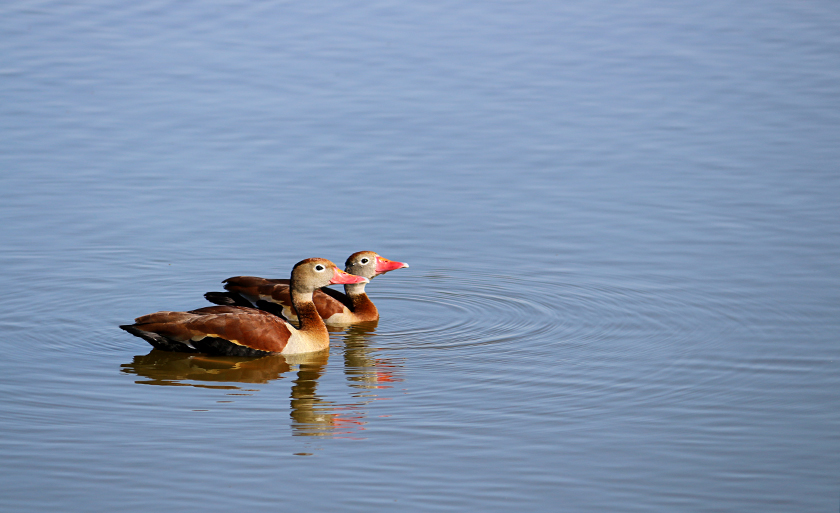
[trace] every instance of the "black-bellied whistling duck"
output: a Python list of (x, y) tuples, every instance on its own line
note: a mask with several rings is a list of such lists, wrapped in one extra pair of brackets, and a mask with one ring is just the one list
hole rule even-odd
[(298, 262), (292, 270), (290, 279), (291, 301), (299, 315), (300, 328), (296, 328), (273, 314), (256, 309), (238, 306), (213, 306), (185, 312), (164, 311), (138, 317), (132, 325), (119, 326), (132, 334), (142, 338), (157, 348), (170, 351), (199, 352), (221, 355), (242, 356), (258, 356), (271, 353), (292, 354), (318, 351), (329, 347), (329, 334), (313, 302), (313, 292), (321, 287), (333, 284), (363, 284), (369, 282), (366, 278), (345, 273), (329, 260), (313, 258)]
[[(297, 320), (289, 292), (289, 280), (269, 279), (247, 276), (238, 276), (224, 280), (226, 292), (209, 292), (204, 295), (208, 301), (221, 305), (254, 306), (281, 316), (291, 321)], [(379, 320), (378, 310), (365, 292), (365, 282), (354, 284), (345, 284), (345, 294), (326, 288), (315, 291), (313, 295), (314, 304), (326, 324), (332, 326), (344, 326), (360, 322)], [(371, 251), (361, 251), (350, 256), (345, 263), (345, 272), (370, 279), (393, 270), (410, 267), (405, 263), (388, 260)]]

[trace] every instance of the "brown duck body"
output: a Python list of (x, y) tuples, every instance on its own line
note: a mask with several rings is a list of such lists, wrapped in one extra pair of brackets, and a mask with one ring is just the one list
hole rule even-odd
[[(298, 314), (292, 303), (288, 280), (278, 279), (270, 279), (248, 276), (239, 276), (225, 279), (225, 289), (234, 294), (209, 293), (204, 296), (212, 302), (230, 302), (235, 305), (246, 306), (253, 306), (280, 316), (291, 321), (298, 321)], [(348, 295), (332, 289), (325, 288), (313, 292), (313, 301), (318, 313), (327, 325), (336, 326), (368, 321), (375, 321), (379, 319), (379, 312), (366, 293)]]
[(307, 259), (297, 264), (292, 272), (292, 278), (288, 287), (291, 301), (298, 315), (300, 326), (296, 328), (275, 315), (258, 309), (239, 306), (213, 306), (185, 312), (163, 311), (138, 317), (132, 325), (119, 326), (124, 330), (144, 339), (157, 348), (171, 351), (194, 352), (238, 356), (256, 356), (270, 353), (293, 354), (322, 350), (329, 346), (329, 334), (313, 301), (313, 291), (319, 287), (337, 283), (367, 283), (367, 279), (342, 272), (326, 259)]
[[(271, 279), (249, 276), (236, 276), (223, 281), (227, 293), (210, 292), (204, 295), (211, 302), (223, 305), (253, 306), (273, 313), (291, 321), (297, 321), (299, 316), (291, 300), (290, 285), (289, 280), (279, 279)], [(345, 284), (345, 294), (328, 288), (316, 289), (313, 294), (313, 302), (319, 314), (328, 326), (344, 326), (360, 322), (375, 321), (379, 320), (379, 312), (365, 292), (365, 283), (358, 284)], [(408, 264), (389, 260), (369, 251), (356, 252), (348, 258), (345, 267), (345, 272), (370, 279), (395, 269), (406, 268)]]

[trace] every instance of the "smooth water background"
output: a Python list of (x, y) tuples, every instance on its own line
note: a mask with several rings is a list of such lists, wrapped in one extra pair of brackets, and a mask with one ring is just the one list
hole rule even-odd
[[(840, 490), (840, 8), (834, 1), (431, 2), (4, 2), (0, 7), (0, 439), (0, 508), (4, 511), (641, 511), (837, 512)], [(362, 248), (412, 265), (377, 279), (367, 288), (383, 315), (378, 325), (335, 331), (329, 355), (251, 360), (193, 357), (158, 352), (116, 327), (143, 313), (205, 306), (202, 294), (233, 274), (285, 277), (296, 260), (317, 255), (339, 262)]]

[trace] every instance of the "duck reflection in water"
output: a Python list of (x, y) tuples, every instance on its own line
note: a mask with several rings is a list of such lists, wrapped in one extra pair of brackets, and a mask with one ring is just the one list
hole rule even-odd
[(293, 434), (300, 436), (338, 436), (357, 437), (367, 423), (367, 405), (374, 400), (388, 399), (375, 389), (390, 388), (392, 383), (403, 380), (399, 375), (400, 365), (387, 359), (374, 357), (376, 350), (369, 347), (369, 343), (375, 332), (376, 321), (347, 328), (343, 338), (344, 372), (352, 390), (351, 396), (355, 399), (344, 403), (325, 399), (317, 393), (317, 386), (327, 368), (330, 351), (293, 355), (270, 355), (258, 358), (208, 356), (203, 354), (171, 352), (154, 349), (148, 354), (135, 356), (132, 362), (122, 365), (122, 372), (145, 378), (135, 383), (164, 386), (187, 386), (225, 390), (259, 391), (236, 384), (264, 384), (274, 380), (292, 378), (290, 403)]
[(398, 374), (402, 365), (390, 359), (375, 356), (378, 350), (370, 345), (376, 326), (376, 322), (360, 323), (347, 329), (344, 339), (344, 368), (346, 377), (351, 387), (355, 389), (354, 397), (372, 397), (381, 400), (373, 390), (392, 388), (394, 383), (404, 381)]

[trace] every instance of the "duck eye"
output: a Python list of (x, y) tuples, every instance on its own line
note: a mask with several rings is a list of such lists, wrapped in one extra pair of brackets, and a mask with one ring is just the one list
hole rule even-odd
[(367, 264), (370, 260), (367, 258), (362, 258), (361, 261), (362, 264)]
[(323, 265), (319, 264), (317, 264), (314, 269), (318, 272), (320, 272), (324, 270), (325, 268)]

